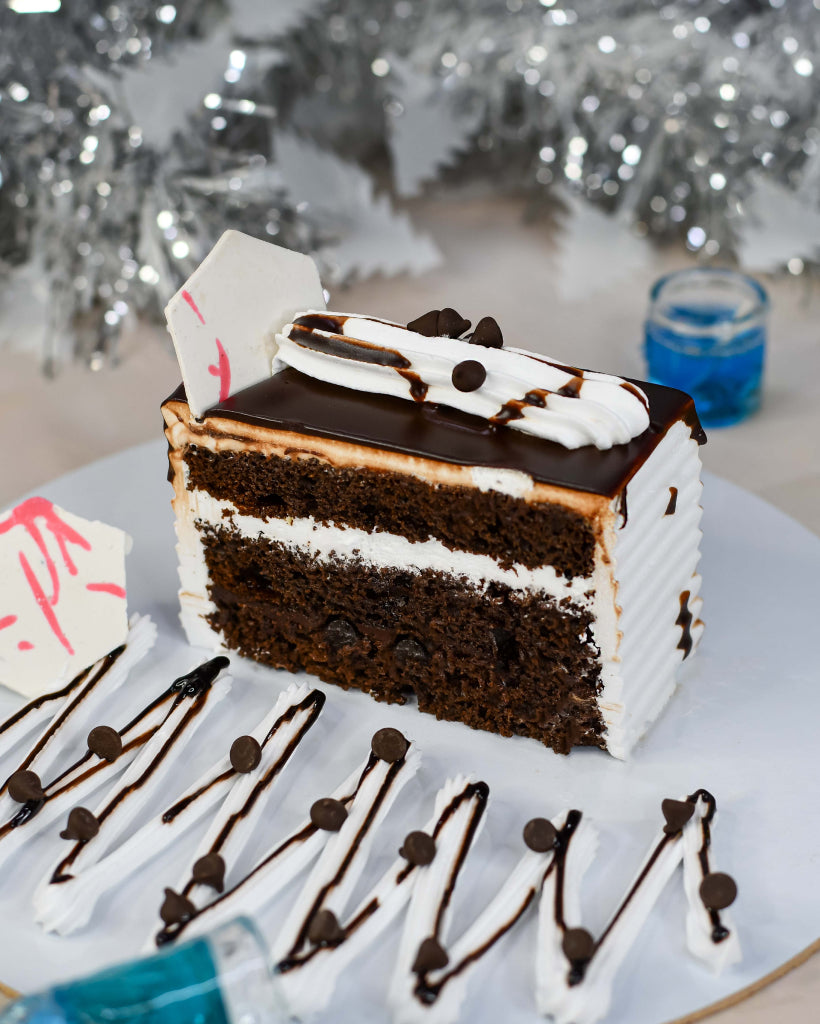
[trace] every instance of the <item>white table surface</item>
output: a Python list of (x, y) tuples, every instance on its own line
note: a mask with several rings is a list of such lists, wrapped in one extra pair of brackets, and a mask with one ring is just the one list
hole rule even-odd
[[(330, 306), (407, 321), (431, 308), (452, 305), (474, 322), (488, 314), (496, 316), (508, 341), (577, 364), (639, 377), (643, 375), (640, 347), (648, 289), (656, 276), (692, 262), (685, 252), (648, 249), (642, 264), (610, 285), (578, 300), (559, 286), (562, 251), (557, 229), (546, 222), (524, 224), (521, 204), (506, 200), (465, 200), (457, 203), (425, 202), (414, 206), (414, 220), (434, 237), (445, 258), (441, 268), (414, 279), (372, 280), (332, 294)], [(176, 363), (164, 332), (138, 323), (120, 343), (121, 364), (93, 373), (81, 366), (69, 366), (55, 379), (45, 380), (32, 356), (0, 351), (0, 435), (5, 441), (0, 459), (0, 509), (24, 493), (73, 468), (160, 434), (159, 402), (179, 383)], [(771, 293), (772, 315), (763, 407), (757, 415), (734, 427), (711, 431), (702, 455), (705, 467), (769, 501), (820, 534), (820, 339), (817, 326), (820, 296), (801, 280), (763, 281)], [(820, 957), (814, 956), (747, 1000), (710, 1018), (717, 1024), (761, 1024), (777, 1017), (779, 1024), (798, 1024), (815, 1018), (820, 998)], [(593, 237), (575, 242), (574, 261), (583, 275), (584, 247), (597, 245)], [(589, 266), (601, 265), (599, 250), (590, 253)], [(618, 248), (612, 245), (612, 261), (618, 261)], [(577, 274), (571, 291), (578, 292)]]

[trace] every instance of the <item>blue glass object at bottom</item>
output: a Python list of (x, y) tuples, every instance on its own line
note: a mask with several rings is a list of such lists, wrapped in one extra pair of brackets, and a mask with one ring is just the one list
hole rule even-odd
[(0, 1024), (124, 1024), (138, 1020), (140, 1024), (229, 1024), (214, 961), (207, 940), (201, 938), (160, 955), (118, 966), (65, 986), (56, 986), (47, 992), (22, 999), (0, 1014)]
[(686, 336), (650, 320), (646, 324), (645, 349), (650, 381), (684, 390), (693, 397), (700, 420), (707, 426), (728, 425), (742, 419), (759, 408), (765, 349), (765, 326), (759, 321), (727, 343), (720, 336), (718, 327), (734, 317), (734, 308), (711, 305), (670, 306), (667, 315), (685, 327), (700, 329), (715, 326), (715, 335)]

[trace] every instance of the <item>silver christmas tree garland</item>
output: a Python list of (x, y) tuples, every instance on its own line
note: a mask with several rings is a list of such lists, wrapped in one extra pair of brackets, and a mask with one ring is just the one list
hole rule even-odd
[(107, 5), (75, 0), (10, 0), (0, 13), (0, 340), (37, 349), (50, 369), (74, 353), (99, 366), (112, 351), (124, 320), (137, 313), (157, 318), (165, 301), (228, 225), (318, 256), (329, 281), (428, 268), (439, 258), (433, 242), (416, 231), (395, 201), (434, 186), (443, 190), (469, 182), (539, 197), (566, 191), (619, 215), (639, 235), (682, 242), (705, 259), (735, 259), (750, 271), (816, 271), (820, 222), (820, 112), (815, 81), (820, 61), (820, 0), (708, 0), (664, 3), (641, 0), (276, 0), (181, 0), (177, 5), (124, 1)]

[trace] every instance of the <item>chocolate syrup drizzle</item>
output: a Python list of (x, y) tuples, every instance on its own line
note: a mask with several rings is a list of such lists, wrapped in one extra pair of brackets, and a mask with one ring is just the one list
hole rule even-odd
[[(276, 966), (277, 973), (284, 974), (309, 962), (322, 946), (316, 946), (304, 951), (311, 923), (316, 915), (322, 908), (330, 892), (342, 882), (362, 840), (371, 827), (384, 800), (395, 779), (406, 763), (407, 752), (401, 758), (389, 765), (380, 788), (335, 874), (320, 890), (304, 917), (302, 925), (290, 950)], [(358, 792), (364, 781), (380, 760), (371, 752), (355, 790)], [(349, 934), (348, 929), (342, 929), (342, 936), (329, 945), (338, 946)], [(378, 903), (374, 900), (368, 917), (377, 909)], [(359, 915), (356, 928), (365, 920), (365, 915)]]
[[(167, 701), (170, 705), (161, 723), (123, 745), (123, 752), (143, 744), (153, 737), (176, 709), (186, 700), (190, 700), (190, 706), (154, 758), (139, 778), (129, 785), (122, 787), (96, 816), (100, 826), (129, 795), (140, 788), (149, 779), (164, 760), (192, 721), (205, 707), (212, 685), (220, 673), (230, 663), (226, 657), (218, 656), (199, 666), (189, 673), (176, 679), (165, 692), (153, 701), (120, 731), (120, 736), (124, 736), (154, 710)], [(78, 840), (67, 855), (54, 870), (49, 883), (58, 884), (67, 881), (73, 877), (68, 870), (89, 840)], [(101, 759), (99, 764), (46, 798), (51, 798), (77, 785), (81, 781), (108, 763)], [(88, 750), (85, 755), (51, 784), (49, 789), (93, 756)]]
[[(570, 987), (580, 984), (584, 979), (588, 967), (649, 875), (664, 849), (669, 845), (681, 841), (682, 831), (664, 834), (648, 857), (640, 873), (595, 943), (592, 958), (582, 961), (570, 961), (567, 982)], [(563, 911), (563, 895), (565, 863), (570, 841), (582, 818), (581, 811), (570, 811), (564, 828), (559, 832), (554, 864), (558, 873), (556, 881), (554, 916), (555, 922), (564, 933), (567, 929)], [(686, 801), (694, 805), (700, 798), (708, 805), (707, 813), (699, 820), (702, 831), (702, 841), (699, 853), (699, 859), (704, 876), (709, 873), (708, 851), (711, 841), (710, 824), (716, 811), (716, 800), (706, 789), (699, 789), (686, 797)], [(723, 925), (718, 911), (708, 910), (712, 924), (712, 941), (716, 943), (724, 941), (730, 933)]]
[[(380, 908), (379, 900), (374, 896), (342, 929), (339, 937), (321, 946), (317, 946), (300, 953), (300, 949), (305, 945), (310, 925), (316, 914), (320, 911), (330, 889), (341, 881), (377, 807), (374, 805), (368, 817), (367, 827), (363, 826), (349, 850), (344, 863), (333, 880), (324, 887), (305, 917), (297, 939), (288, 955), (277, 966), (278, 973), (285, 973), (306, 964), (322, 949), (339, 947), (346, 940)], [(485, 782), (470, 783), (445, 807), (432, 830), (432, 836), (435, 841), (448, 821), (465, 801), (476, 800), (476, 805), (450, 878), (438, 909), (435, 925), (435, 935), (440, 931), (444, 913), (450, 901), (461, 867), (469, 849), (486, 806), (489, 790)], [(396, 875), (395, 882), (397, 886), (406, 883), (418, 866), (408, 863)], [(384, 788), (385, 792), (392, 779), (389, 773)], [(418, 984), (424, 984), (421, 977)], [(380, 791), (379, 802), (383, 799)]]
[[(294, 719), (299, 712), (309, 711), (308, 716), (282, 753), (257, 780), (243, 805), (229, 817), (206, 853), (211, 854), (219, 853), (236, 825), (250, 814), (260, 795), (270, 786), (286, 764), (304, 737), (317, 720), (326, 700), (325, 694), (317, 690), (311, 690), (302, 701), (289, 707), (273, 724), (261, 744), (262, 750), (280, 728)], [(163, 822), (171, 821), (182, 809), (183, 800), (165, 812), (162, 818)], [(192, 875), (181, 892), (184, 897), (188, 897), (197, 884)], [(232, 768), (226, 775), (239, 774)], [(204, 787), (196, 795), (200, 795), (208, 787)], [(212, 785), (219, 780), (212, 780)]]
[[(102, 658), (94, 665), (82, 671), (61, 690), (40, 696), (15, 713), (0, 726), (0, 735), (46, 704), (66, 697), (78, 690), (77, 695), (55, 717), (39, 738), (16, 770), (26, 770), (29, 766), (66, 721), (93, 690), (100, 681), (110, 670), (124, 651), (126, 645), (121, 645)], [(0, 786), (0, 795), (6, 790), (8, 784), (8, 778)]]
[(693, 648), (694, 642), (691, 630), (694, 617), (689, 607), (689, 601), (691, 595), (689, 589), (680, 593), (680, 612), (676, 620), (676, 625), (681, 627), (681, 637), (676, 648), (682, 650), (684, 660), (689, 656)]
[[(253, 881), (257, 874), (292, 847), (305, 842), (318, 831), (318, 827), (310, 821), (282, 842), (248, 872), (244, 879), (203, 907), (198, 907), (182, 921), (163, 927), (158, 933), (155, 940), (158, 946), (163, 946), (178, 939), (184, 930), (203, 913), (214, 908)], [(299, 934), (300, 938), (282, 963), (276, 967), (278, 971), (292, 970), (311, 958), (317, 947), (298, 956), (298, 950), (304, 943), (314, 914), (321, 904), (309, 910)], [(366, 831), (372, 823), (374, 814), (373, 810), (359, 830), (355, 840), (351, 847), (342, 869), (323, 891), (322, 900), (332, 888), (339, 884), (352, 856)], [(365, 779), (372, 772), (379, 760), (375, 755), (371, 754), (364, 766), (352, 792), (338, 799), (347, 808), (352, 803)], [(381, 805), (393, 780), (406, 760), (406, 755), (391, 765), (377, 799), (377, 807)]]

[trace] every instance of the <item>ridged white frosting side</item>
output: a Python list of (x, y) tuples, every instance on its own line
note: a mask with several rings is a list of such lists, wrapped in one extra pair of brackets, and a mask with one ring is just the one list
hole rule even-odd
[[(448, 406), (489, 420), (502, 415), (509, 403), (522, 403), (506, 426), (573, 448), (590, 445), (603, 449), (627, 442), (641, 433), (650, 425), (645, 395), (619, 377), (584, 371), (578, 397), (558, 393), (563, 388), (571, 387), (578, 377), (571, 369), (529, 352), (513, 348), (489, 348), (460, 339), (422, 336), (398, 324), (372, 317), (308, 311), (299, 317), (338, 318), (337, 331), (311, 329), (311, 347), (306, 347), (300, 325), (288, 324), (277, 337), (278, 347), (273, 369), (289, 366), (308, 376), (350, 389), (415, 400), (412, 381), (417, 378), (425, 388), (424, 401)], [(453, 370), (464, 361), (480, 361), (487, 375), (478, 389), (464, 393), (453, 385)], [(356, 358), (355, 345), (342, 357), (332, 343), (334, 336), (362, 342), (362, 358)], [(374, 349), (387, 352), (395, 365), (372, 362)], [(525, 398), (534, 392), (540, 392), (535, 402)]]
[[(686, 423), (675, 423), (626, 488), (626, 522), (622, 527), (616, 522), (608, 541), (612, 563), (610, 602), (619, 608), (614, 635), (599, 627), (596, 634), (603, 640), (602, 652), (614, 650), (614, 657), (603, 658), (602, 687), (598, 702), (606, 730), (607, 749), (618, 758), (625, 757), (671, 697), (682, 660), (681, 594), (688, 592), (687, 608), (692, 617), (691, 636), (693, 650), (702, 636), (700, 578), (696, 571), (700, 556), (701, 485), (699, 447)], [(670, 487), (678, 489), (674, 514), (666, 514), (671, 498)]]

